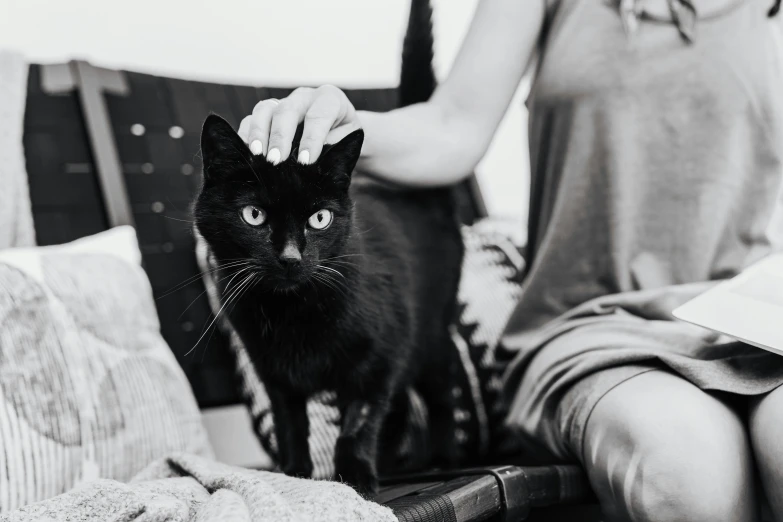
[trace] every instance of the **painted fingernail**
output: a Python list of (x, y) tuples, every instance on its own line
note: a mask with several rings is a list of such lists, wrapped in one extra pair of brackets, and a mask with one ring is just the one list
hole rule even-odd
[(272, 164), (276, 165), (280, 162), (281, 154), (279, 150), (280, 149), (274, 148), (268, 151), (270, 152), (267, 155), (267, 161), (272, 163)]
[(262, 142), (259, 141), (261, 140), (255, 140), (251, 142), (249, 147), (251, 152), (255, 155), (259, 155), (263, 153), (263, 146)]
[(308, 150), (302, 150), (299, 154), (297, 160), (300, 164), (304, 165), (308, 165), (310, 162), (310, 154)]

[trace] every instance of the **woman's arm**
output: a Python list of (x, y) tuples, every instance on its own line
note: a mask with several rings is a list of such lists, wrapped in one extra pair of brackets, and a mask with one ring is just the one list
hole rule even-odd
[(544, 13), (543, 0), (530, 1), (508, 0), (484, 0), (479, 2), (474, 18), (449, 75), (438, 87), (430, 101), (385, 113), (359, 112), (359, 118), (365, 130), (365, 142), (361, 168), (388, 180), (409, 185), (429, 185), (453, 183), (470, 174), (485, 153), (530, 60), (538, 40)]
[(383, 113), (356, 112), (340, 89), (328, 86), (317, 89), (299, 89), (278, 103), (268, 100), (259, 103), (251, 116), (242, 121), (239, 132), (255, 153), (266, 152), (270, 161), (282, 161), (288, 157), (297, 124), (304, 120), (305, 126), (300, 147), (299, 162), (308, 163), (316, 160), (324, 143), (334, 143), (358, 127), (364, 127), (365, 135), (361, 164), (362, 169), (388, 181), (414, 186), (430, 186), (454, 183), (470, 174), (487, 149), (536, 47), (543, 21), (545, 0), (481, 0), (462, 46), (449, 75), (437, 88), (430, 101)]

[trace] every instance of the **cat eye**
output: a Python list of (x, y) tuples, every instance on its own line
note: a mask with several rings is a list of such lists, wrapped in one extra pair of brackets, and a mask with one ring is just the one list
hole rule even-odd
[(241, 212), (241, 216), (246, 223), (252, 226), (259, 226), (265, 222), (266, 218), (266, 213), (261, 209), (252, 205), (248, 205), (243, 208)]
[(316, 230), (323, 230), (327, 228), (331, 223), (333, 219), (333, 214), (330, 210), (322, 209), (315, 213), (308, 219), (308, 223), (310, 227)]

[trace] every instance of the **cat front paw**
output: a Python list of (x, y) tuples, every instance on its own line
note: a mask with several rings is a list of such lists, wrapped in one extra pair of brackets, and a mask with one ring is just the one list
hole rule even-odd
[(337, 478), (348, 484), (356, 490), (361, 496), (369, 496), (377, 492), (379, 487), (377, 473), (374, 464), (368, 460), (357, 458), (347, 458), (336, 464), (335, 467)]
[(290, 462), (281, 465), (281, 470), (287, 475), (302, 478), (311, 478), (313, 471), (313, 466), (308, 454), (307, 458), (302, 458), (294, 459)]
[(340, 475), (344, 481), (356, 490), (361, 496), (370, 496), (377, 493), (379, 486), (377, 477), (371, 466), (365, 462), (358, 462), (350, 471), (346, 471)]

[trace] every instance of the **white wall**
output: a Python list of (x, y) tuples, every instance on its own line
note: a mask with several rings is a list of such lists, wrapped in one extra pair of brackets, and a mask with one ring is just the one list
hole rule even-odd
[[(80, 57), (99, 65), (212, 81), (278, 85), (333, 83), (344, 86), (392, 86), (398, 82), (400, 44), (407, 16), (408, 0), (137, 0), (126, 2), (107, 0), (0, 0), (0, 47), (23, 51), (32, 62), (57, 62)], [(479, 171), (479, 176), (491, 213), (523, 221), (526, 216), (528, 177), (524, 110), (518, 95)], [(440, 76), (447, 72), (477, 0), (435, 0), (436, 64)]]

